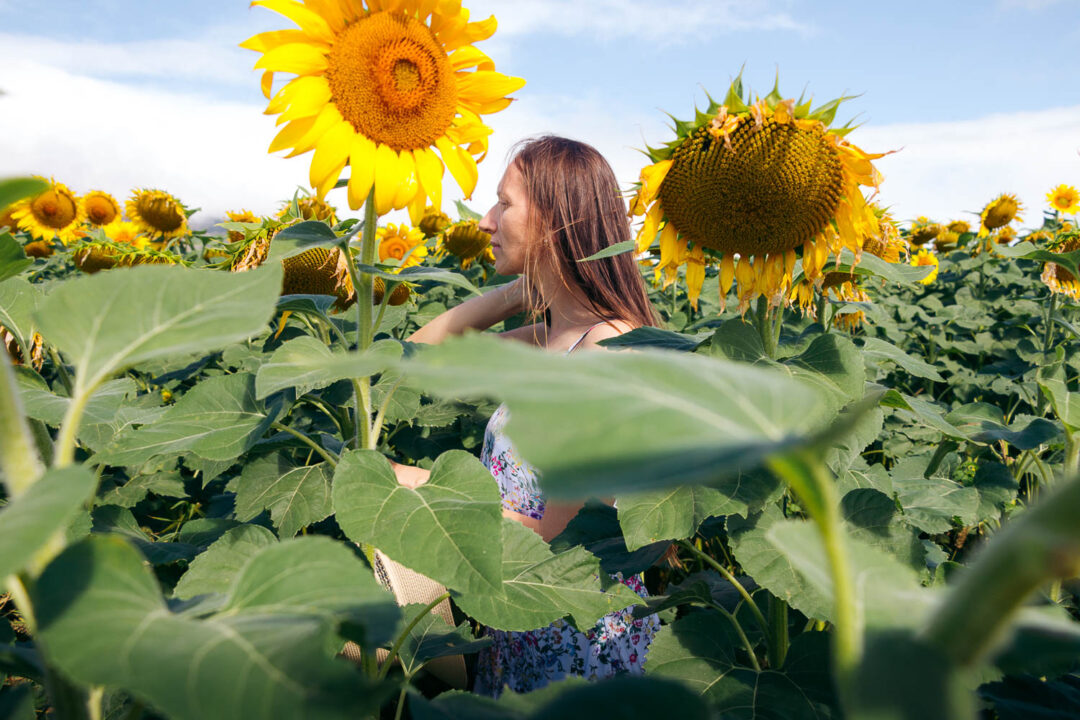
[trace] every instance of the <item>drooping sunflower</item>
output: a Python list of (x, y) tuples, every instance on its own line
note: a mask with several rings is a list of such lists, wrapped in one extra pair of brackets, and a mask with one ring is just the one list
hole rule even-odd
[(988, 236), (991, 231), (1003, 227), (1016, 220), (1023, 220), (1019, 213), (1023, 211), (1023, 206), (1015, 195), (1007, 193), (1003, 193), (985, 206), (980, 215), (981, 223), (977, 237), (982, 238)]
[(970, 223), (963, 220), (957, 220), (949, 223), (945, 228), (950, 232), (954, 232), (961, 235), (970, 231)]
[[(826, 273), (824, 277), (823, 291), (840, 302), (849, 303), (870, 303), (871, 299), (859, 283), (856, 275), (845, 273)], [(835, 326), (850, 332), (858, 328), (865, 320), (865, 311), (861, 309), (842, 308), (840, 312), (836, 312), (832, 319)]]
[(66, 245), (77, 239), (81, 224), (85, 218), (82, 206), (78, 198), (63, 184), (50, 179), (50, 188), (30, 199), (19, 202), (11, 214), (19, 229), (30, 233), (35, 239), (47, 241), (55, 238)]
[(17, 221), (13, 218), (14, 210), (19, 206), (16, 204), (11, 206), (10, 206), (0, 212), (0, 229), (5, 228), (13, 230), (17, 230)]
[(151, 189), (136, 189), (126, 204), (126, 213), (130, 220), (138, 225), (144, 233), (154, 238), (165, 240), (181, 237), (188, 235), (187, 214), (180, 201), (167, 192)]
[[(299, 215), (293, 219), (324, 221), (332, 226), (338, 223), (337, 208), (316, 196), (302, 196), (295, 199)], [(282, 206), (277, 216), (278, 220), (288, 220), (292, 212), (292, 201), (287, 201)]]
[(170, 252), (156, 250), (149, 248), (137, 249), (126, 243), (122, 244), (108, 241), (91, 240), (79, 244), (73, 248), (71, 257), (77, 268), (86, 273), (91, 274), (116, 267), (130, 267), (138, 265), (153, 264), (180, 265), (184, 264), (180, 256)]
[(424, 233), (425, 239), (437, 236), (449, 227), (452, 223), (449, 216), (433, 207), (429, 206), (425, 210), (417, 226)]
[(1049, 192), (1046, 197), (1052, 208), (1056, 211), (1066, 214), (1073, 214), (1080, 211), (1080, 192), (1073, 186), (1061, 184)]
[[(333, 307), (339, 311), (347, 309), (356, 299), (356, 292), (349, 276), (346, 259), (338, 248), (313, 248), (280, 261), (283, 267), (282, 295), (301, 294), (332, 295), (337, 298)], [(281, 226), (272, 223), (262, 229), (233, 252), (228, 267), (231, 272), (241, 272), (253, 269), (263, 264), (268, 257), (272, 240)]]
[(928, 249), (921, 249), (911, 257), (910, 264), (914, 266), (933, 266), (934, 269), (924, 278), (918, 282), (927, 286), (937, 278), (939, 263), (937, 256)]
[[(310, 183), (320, 198), (334, 187), (346, 163), (351, 166), (347, 198), (352, 209), (359, 209), (373, 188), (377, 214), (408, 207), (413, 222), (417, 223), (427, 201), (441, 209), (442, 179), (445, 166), (468, 197), (472, 195), (477, 179), (476, 161), (486, 155), (490, 130), (479, 116), (504, 109), (512, 102), (507, 96), (524, 86), (524, 80), (496, 73), (493, 61), (472, 44), (490, 37), (497, 27), (495, 18), (469, 23), (469, 12), (454, 0), (254, 0), (292, 20), (300, 29), (262, 33), (247, 40), (240, 46), (263, 54), (254, 67), (264, 70), (262, 88), (269, 101), (266, 114), (280, 115), (277, 123), (284, 126), (269, 147), (270, 153), (290, 148), (289, 157), (315, 150), (310, 167)], [(297, 76), (272, 95), (274, 72), (290, 73)]]
[(863, 237), (863, 249), (868, 252), (890, 263), (899, 263), (905, 260), (909, 253), (909, 245), (902, 235), (896, 221), (886, 209), (880, 207), (875, 203), (869, 203), (878, 220), (877, 232)]
[[(260, 219), (251, 211), (244, 209), (237, 211), (225, 211), (228, 222), (249, 223), (259, 223)], [(229, 242), (237, 242), (245, 240), (245, 233), (237, 230), (229, 230), (227, 236)]]
[(99, 227), (108, 225), (121, 218), (122, 212), (120, 205), (112, 195), (104, 191), (97, 190), (86, 193), (82, 199), (82, 203), (86, 219), (91, 225)]
[(420, 229), (408, 226), (404, 224), (397, 225), (390, 223), (385, 226), (376, 230), (379, 260), (383, 262), (396, 261), (400, 263), (397, 269), (416, 266), (422, 263), (427, 254), (424, 235)]
[(448, 226), (441, 234), (436, 248), (439, 259), (450, 253), (458, 258), (462, 269), (468, 268), (475, 261), (482, 258), (487, 259), (489, 263), (494, 263), (494, 257), (490, 246), (491, 240), (491, 235), (479, 229), (479, 224), (477, 220), (465, 220)]
[[(1076, 301), (1080, 301), (1080, 280), (1071, 272), (1062, 266), (1052, 262), (1047, 262), (1044, 266), (1041, 276), (1042, 280), (1052, 292), (1066, 295)], [(1049, 248), (1056, 253), (1065, 253), (1080, 250), (1080, 238), (1070, 237), (1056, 247)]]
[(831, 253), (847, 248), (860, 258), (863, 237), (876, 233), (878, 221), (859, 186), (877, 187), (882, 178), (871, 162), (882, 155), (867, 154), (844, 138), (851, 128), (830, 128), (841, 98), (812, 111), (810, 101), (784, 99), (776, 86), (766, 97), (749, 102), (743, 98), (741, 78), (735, 78), (722, 104), (711, 100), (707, 112), (698, 112), (693, 121), (675, 123), (676, 138), (661, 149), (647, 148), (652, 164), (642, 169), (639, 186), (629, 205), (631, 216), (645, 215), (637, 240), (637, 252), (646, 252), (659, 234), (660, 267), (668, 281), (685, 265), (689, 300), (696, 307), (708, 262), (720, 264), (720, 297), (736, 283), (741, 312), (757, 297), (764, 295), (774, 307), (781, 305), (790, 286), (799, 249), (804, 273), (811, 281), (820, 277)]
[(932, 221), (928, 218), (924, 216), (919, 216), (912, 224), (909, 230), (909, 240), (912, 245), (917, 246), (921, 246), (929, 242), (935, 241), (945, 230), (941, 225)]

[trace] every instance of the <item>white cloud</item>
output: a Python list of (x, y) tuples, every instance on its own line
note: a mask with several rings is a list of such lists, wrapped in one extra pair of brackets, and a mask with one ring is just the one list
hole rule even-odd
[[(231, 43), (203, 40), (168, 39), (103, 43), (90, 40), (64, 40), (0, 33), (0, 53), (7, 58), (39, 59), (50, 67), (85, 76), (109, 78), (142, 78), (207, 81), (216, 85), (252, 85), (254, 75), (250, 70), (258, 56)], [(1, 80), (15, 69), (5, 66)]]
[(675, 44), (690, 36), (696, 37), (749, 30), (780, 30), (810, 32), (812, 28), (777, 7), (780, 3), (769, 0), (714, 0), (708, 3), (697, 0), (674, 0), (660, 3), (649, 0), (515, 0), (511, 3), (480, 0), (469, 5), (474, 20), (494, 14), (498, 17), (500, 35), (535, 34), (613, 38), (620, 37), (648, 38), (654, 44)]
[(1061, 182), (1080, 185), (1080, 105), (1041, 111), (997, 114), (966, 121), (933, 123), (898, 124), (859, 128), (849, 138), (868, 152), (903, 148), (898, 152), (876, 162), (886, 178), (881, 191), (882, 202), (893, 205), (897, 217), (909, 219), (921, 214), (940, 220), (959, 218), (966, 212), (979, 212), (987, 202), (1001, 192), (1016, 193), (1028, 209), (1024, 216), (1027, 225), (1040, 225), (1046, 192)]
[[(83, 76), (23, 59), (0, 45), (0, 117), (0, 155), (3, 175), (26, 173), (53, 175), (79, 192), (100, 188), (124, 197), (132, 187), (161, 187), (175, 193), (187, 204), (204, 208), (194, 219), (201, 225), (222, 217), (225, 210), (243, 207), (268, 215), (301, 184), (306, 183), (310, 155), (288, 160), (265, 152), (275, 132), (272, 118), (262, 115), (263, 104), (219, 101), (191, 94), (151, 90)], [(978, 211), (988, 199), (1003, 191), (1018, 193), (1029, 209), (1025, 217), (1036, 224), (1048, 189), (1061, 182), (1080, 184), (1080, 110), (1079, 106), (1036, 112), (1002, 114), (961, 122), (879, 125), (860, 128), (850, 138), (867, 151), (904, 149), (877, 162), (886, 177), (880, 197), (902, 219), (924, 214), (939, 219), (961, 217), (964, 211)], [(664, 115), (630, 98), (615, 101), (601, 96), (541, 97), (527, 94), (507, 110), (487, 118), (494, 131), (490, 156), (481, 166), (480, 182), (470, 206), (481, 211), (491, 204), (508, 149), (521, 138), (551, 132), (593, 143), (610, 161), (624, 187), (635, 181), (645, 158), (634, 149), (662, 143), (669, 136)], [(447, 173), (446, 196), (450, 201), (461, 196)], [(330, 200), (344, 207), (344, 191), (335, 191)]]

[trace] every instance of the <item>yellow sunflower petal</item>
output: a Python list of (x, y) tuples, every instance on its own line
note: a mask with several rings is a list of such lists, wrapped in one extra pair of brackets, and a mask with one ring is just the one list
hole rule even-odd
[[(424, 190), (436, 211), (441, 211), (441, 195), (444, 166), (437, 156), (431, 151), (427, 149), (421, 149), (413, 152), (417, 175)], [(416, 220), (414, 224), (420, 221)]]
[(336, 35), (324, 18), (315, 12), (292, 0), (253, 0), (251, 6), (261, 6), (276, 12), (295, 22), (300, 28), (312, 38), (329, 44), (333, 43)]
[(310, 167), (309, 178), (312, 187), (316, 189), (317, 197), (323, 199), (339, 178), (351, 151), (353, 137), (357, 134), (347, 122), (341, 122), (326, 132), (318, 141)]
[(408, 151), (401, 151), (398, 155), (398, 172), (402, 180), (398, 185), (393, 202), (394, 209), (403, 209), (418, 194), (419, 188), (415, 171), (415, 165), (412, 153)]
[(251, 37), (239, 44), (239, 47), (258, 52), (265, 52), (279, 46), (292, 43), (304, 42), (307, 36), (300, 30), (289, 29), (264, 32)]
[(272, 153), (292, 147), (314, 126), (315, 118), (305, 118), (293, 121), (284, 126), (278, 133), (270, 144), (268, 152)]
[[(320, 111), (331, 99), (331, 94), (329, 83), (322, 76), (306, 76), (293, 79), (282, 91), (283, 101), (288, 103), (287, 109), (275, 111), (281, 113), (278, 123), (305, 117), (317, 116)], [(269, 107), (266, 114), (272, 114)]]
[(459, 147), (452, 144), (445, 138), (439, 138), (436, 142), (436, 146), (439, 150), (444, 163), (462, 190), (466, 198), (471, 198), (478, 178), (478, 171), (473, 157), (466, 151)]
[(375, 176), (375, 168), (376, 144), (369, 139), (359, 133), (354, 137), (350, 153), (350, 161), (351, 173), (348, 188), (348, 200), (350, 207), (354, 210), (359, 209), (367, 199), (373, 185)]
[[(292, 157), (312, 150), (322, 135), (343, 121), (340, 113), (334, 105), (325, 105), (308, 130), (294, 145), (294, 150), (285, 156)], [(303, 122), (303, 119), (294, 122)]]
[(383, 215), (393, 210), (393, 202), (398, 186), (403, 179), (400, 174), (398, 167), (398, 154), (388, 146), (380, 144), (376, 146), (375, 163), (375, 208), (378, 215)]
[(494, 71), (474, 71), (476, 72), (460, 73), (456, 74), (458, 89), (462, 99), (471, 102), (481, 104), (504, 100), (504, 96), (521, 89), (525, 84), (525, 79), (505, 75)]
[(636, 250), (639, 253), (645, 252), (652, 244), (655, 239), (659, 224), (662, 218), (662, 212), (659, 204), (654, 204), (646, 213), (642, 226), (637, 237)]
[(325, 53), (328, 48), (321, 48), (305, 43), (291, 43), (277, 47), (266, 52), (255, 64), (255, 69), (263, 69), (278, 72), (287, 72), (302, 76), (324, 72), (327, 68), (327, 58)]
[(494, 70), (494, 63), (488, 55), (476, 48), (471, 46), (465, 46), (456, 50), (451, 54), (449, 59), (451, 68), (455, 71), (461, 71), (466, 69), (475, 67), (480, 70)]
[(686, 274), (687, 292), (689, 301), (694, 310), (698, 310), (698, 302), (705, 277), (704, 253), (701, 246), (695, 246), (689, 253), (687, 257)]

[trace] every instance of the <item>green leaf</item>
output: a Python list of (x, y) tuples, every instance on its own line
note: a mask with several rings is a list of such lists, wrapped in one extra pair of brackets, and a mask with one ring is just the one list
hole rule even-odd
[(422, 605), (408, 605), (403, 608), (402, 624), (407, 622), (423, 611), (424, 615), (412, 629), (399, 650), (399, 657), (405, 676), (411, 677), (430, 661), (442, 657), (475, 653), (491, 644), (491, 638), (475, 638), (468, 622), (463, 622), (455, 627), (449, 625), (441, 618), (429, 611)]
[(101, 496), (101, 504), (114, 505), (122, 507), (133, 508), (151, 493), (162, 497), (183, 498), (187, 496), (184, 485), (183, 478), (178, 469), (174, 468), (135, 476)]
[(983, 700), (992, 704), (996, 717), (1002, 720), (1058, 720), (1080, 716), (1080, 678), (1075, 675), (1065, 675), (1056, 679), (1050, 679), (1027, 676), (1009, 676), (998, 682), (990, 683), (979, 688), (979, 695)]
[(474, 211), (467, 206), (460, 200), (456, 200), (455, 204), (460, 220), (482, 220), (482, 215)]
[(298, 467), (279, 454), (273, 454), (246, 464), (239, 477), (227, 488), (236, 492), (235, 519), (245, 522), (252, 519), (265, 510), (269, 510), (275, 527), (282, 538), (292, 537), (308, 526), (331, 515), (331, 480), (333, 472), (326, 463)]
[(262, 331), (272, 315), (281, 285), (281, 267), (273, 265), (242, 273), (226, 273), (169, 266), (144, 266), (117, 269), (65, 282), (50, 293), (36, 314), (41, 334), (64, 353), (75, 366), (77, 386), (90, 390), (111, 374), (138, 363), (199, 352), (208, 353)]
[(926, 277), (934, 269), (928, 266), (914, 266), (904, 263), (890, 263), (868, 252), (863, 252), (858, 263), (853, 269), (851, 265), (854, 257), (850, 250), (844, 249), (841, 253), (840, 264), (832, 269), (837, 272), (880, 277), (887, 281), (904, 285), (914, 285)]
[(340, 646), (333, 629), (344, 618), (366, 617), (380, 623), (397, 611), (390, 595), (380, 588), (360, 561), (344, 547), (326, 538), (304, 538), (270, 546), (251, 559), (237, 578), (222, 612), (202, 620), (169, 612), (156, 580), (137, 552), (121, 538), (94, 536), (68, 549), (48, 567), (38, 583), (35, 606), (41, 634), (50, 649), (50, 661), (77, 682), (125, 690), (167, 716), (180, 719), (225, 720), (240, 717), (345, 719), (377, 710), (387, 688), (374, 687), (334, 654)]
[(669, 716), (675, 710), (680, 720), (705, 720), (712, 717), (703, 703), (678, 682), (649, 678), (619, 676), (600, 683), (592, 683), (572, 688), (561, 694), (554, 700), (546, 704), (532, 715), (532, 720), (592, 720), (613, 716), (613, 709), (621, 720), (653, 720)]
[(254, 398), (255, 378), (247, 373), (207, 378), (200, 382), (170, 407), (154, 422), (122, 433), (93, 459), (97, 462), (109, 465), (137, 465), (155, 456), (174, 455), (192, 452), (205, 459), (223, 461), (232, 460), (254, 445), (277, 415), (262, 410)]
[(993, 462), (984, 462), (979, 465), (972, 483), (978, 494), (979, 503), (975, 522), (982, 522), (992, 519), (999, 520), (1004, 509), (1016, 500), (1019, 488), (1019, 484), (1010, 469), (1001, 463)]
[(22, 199), (45, 192), (51, 186), (45, 179), (33, 177), (15, 177), (0, 180), (0, 212)]
[(262, 549), (278, 541), (270, 530), (256, 525), (245, 524), (228, 530), (190, 563), (187, 570), (176, 585), (173, 592), (174, 597), (186, 600), (198, 595), (213, 593), (225, 594), (246, 563)]
[(283, 343), (259, 369), (255, 381), (256, 398), (260, 400), (282, 389), (296, 387), (299, 394), (326, 387), (341, 379), (365, 377), (382, 371), (401, 356), (401, 345), (395, 341), (387, 340), (376, 342), (368, 350), (361, 352), (332, 352), (324, 343), (310, 336), (303, 336)]
[(780, 366), (789, 370), (793, 376), (806, 383), (820, 388), (824, 395), (833, 399), (837, 412), (841, 406), (863, 398), (865, 382), (865, 367), (858, 350), (851, 339), (839, 333), (817, 335), (803, 353), (784, 359)]
[(842, 516), (848, 523), (851, 536), (871, 546), (884, 551), (916, 570), (925, 569), (925, 551), (917, 533), (905, 521), (895, 501), (889, 496), (876, 489), (861, 488), (850, 491), (843, 496), (840, 507)]
[(649, 347), (676, 351), (691, 352), (695, 350), (711, 336), (708, 332), (697, 335), (688, 335), (650, 326), (643, 326), (617, 336), (602, 340), (597, 344), (610, 349), (637, 349)]
[(26, 256), (21, 244), (8, 232), (1, 232), (0, 237), (0, 281), (4, 281), (17, 275), (33, 264), (33, 259)]
[(33, 687), (29, 682), (19, 685), (9, 686), (0, 692), (0, 716), (10, 720), (35, 720), (36, 716)]
[(430, 347), (402, 365), (415, 384), (429, 391), (455, 397), (495, 396), (504, 399), (511, 410), (507, 432), (522, 456), (542, 472), (544, 488), (551, 496), (589, 496), (640, 491), (673, 485), (708, 483), (753, 467), (772, 453), (806, 442), (807, 435), (825, 420), (820, 393), (781, 374), (697, 354), (645, 350), (633, 353), (586, 353), (564, 357), (489, 337), (474, 336)]
[(460, 608), (482, 624), (501, 630), (524, 631), (543, 627), (569, 614), (578, 630), (589, 630), (602, 615), (644, 603), (640, 597), (628, 588), (603, 574), (598, 560), (580, 546), (556, 556), (534, 531), (513, 520), (505, 519), (502, 523), (502, 585), (497, 591), (464, 592), (454, 599)]
[(307, 220), (282, 229), (273, 236), (266, 264), (270, 265), (279, 266), (279, 262), (313, 248), (339, 245), (357, 232), (362, 227), (361, 222), (346, 236), (338, 237), (326, 222), (315, 220)]
[(663, 540), (676, 540), (691, 537), (708, 517), (747, 513), (747, 505), (734, 499), (714, 488), (697, 486), (682, 486), (645, 493), (618, 496), (617, 500), (619, 521), (622, 527), (628, 549), (635, 550)]
[(767, 355), (758, 332), (751, 324), (741, 319), (731, 319), (724, 322), (714, 333), (709, 344), (710, 351), (714, 354), (736, 361), (753, 363), (765, 359)]
[(932, 534), (945, 532), (953, 527), (953, 518), (958, 518), (963, 525), (975, 524), (979, 501), (978, 491), (972, 487), (965, 487), (943, 475), (934, 474), (929, 477), (924, 476), (929, 456), (903, 458), (891, 471), (893, 486), (908, 522), (922, 531)]
[(498, 552), (500, 535), (501, 505), (497, 487), (487, 469), (465, 451), (452, 451), (443, 454), (436, 460), (427, 483), (416, 488), (400, 485), (387, 460), (375, 451), (349, 451), (342, 456), (334, 476), (332, 498), (337, 521), (347, 536), (355, 542), (374, 545), (390, 558), (455, 590), (490, 594), (497, 600), (501, 599), (502, 566)]
[(819, 718), (824, 714), (804, 691), (783, 673), (773, 670), (758, 672), (737, 662), (734, 647), (728, 640), (728, 620), (715, 611), (698, 611), (683, 617), (661, 631), (651, 644), (645, 666), (648, 677), (669, 677), (681, 681), (703, 697), (721, 717), (748, 720), (764, 717), (789, 718)]
[(22, 349), (29, 348), (36, 328), (33, 319), (33, 314), (44, 297), (41, 287), (31, 283), (22, 278), (12, 277), (0, 283), (0, 324), (17, 338)]
[(1058, 359), (1055, 363), (1042, 366), (1037, 373), (1037, 381), (1040, 388), (1050, 402), (1056, 416), (1066, 427), (1070, 433), (1080, 430), (1080, 393), (1073, 393), (1068, 390), (1064, 368), (1063, 355), (1059, 350)]
[(1042, 249), (1029, 242), (1025, 241), (1009, 246), (999, 246), (995, 248), (996, 252), (1006, 257), (1032, 260), (1042, 262), (1050, 262), (1060, 265), (1075, 276), (1080, 276), (1080, 251), (1074, 251), (1063, 253), (1057, 253)]
[(902, 411), (901, 416), (907, 420), (912, 421), (939, 431), (947, 437), (964, 439), (962, 433), (944, 419), (945, 410), (934, 403), (918, 397), (909, 396), (890, 389), (885, 392), (880, 401), (882, 406), (895, 408)]
[(940, 375), (934, 367), (923, 360), (907, 353), (898, 347), (883, 340), (871, 337), (865, 337), (861, 351), (864, 356), (879, 362), (891, 361), (913, 376), (932, 380), (938, 382), (945, 382), (944, 378)]
[(643, 572), (663, 556), (669, 545), (664, 541), (629, 551), (621, 529), (616, 509), (602, 502), (589, 500), (561, 533), (551, 541), (551, 550), (558, 554), (580, 545), (599, 559), (603, 570), (608, 574), (623, 573), (624, 577)]
[(199, 553), (200, 548), (188, 543), (175, 541), (156, 541), (145, 532), (130, 509), (112, 505), (99, 505), (92, 510), (92, 532), (96, 534), (115, 534), (123, 536), (139, 550), (152, 565), (166, 565), (182, 561), (189, 561)]
[(633, 252), (636, 244), (634, 239), (624, 241), (615, 243), (587, 257), (578, 259), (578, 263), (591, 261)]
[[(39, 420), (53, 427), (59, 427), (71, 402), (70, 398), (53, 395), (36, 374), (19, 373), (17, 379), (20, 389), (20, 396), (27, 417)], [(113, 423), (125, 398), (136, 393), (137, 384), (131, 378), (119, 378), (102, 384), (86, 404), (83, 421), (86, 426)]]
[(22, 571), (33, 559), (35, 554), (57, 533), (73, 521), (93, 494), (97, 484), (97, 478), (84, 466), (70, 466), (63, 469), (48, 471), (23, 494), (15, 498), (0, 510), (0, 579)]
[(357, 269), (361, 272), (368, 273), (390, 282), (413, 282), (430, 281), (459, 287), (475, 295), (483, 294), (464, 275), (447, 269), (423, 266), (416, 266), (399, 269), (395, 268), (392, 272), (369, 265), (360, 264)]

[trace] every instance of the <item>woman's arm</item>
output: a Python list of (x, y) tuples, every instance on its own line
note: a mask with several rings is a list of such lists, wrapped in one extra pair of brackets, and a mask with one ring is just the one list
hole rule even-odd
[(427, 323), (408, 338), (411, 342), (431, 344), (437, 344), (451, 336), (460, 334), (469, 329), (483, 330), (525, 310), (527, 305), (521, 278), (496, 288), (447, 310)]

